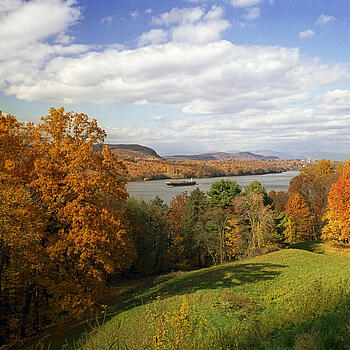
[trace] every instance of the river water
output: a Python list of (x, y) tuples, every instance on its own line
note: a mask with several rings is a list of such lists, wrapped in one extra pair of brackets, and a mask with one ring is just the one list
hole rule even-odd
[(289, 183), (292, 178), (298, 175), (299, 171), (289, 171), (287, 172), (274, 174), (256, 175), (236, 176), (194, 179), (198, 184), (194, 186), (167, 187), (166, 184), (167, 180), (157, 180), (141, 182), (131, 182), (126, 186), (130, 196), (147, 201), (151, 200), (157, 195), (167, 203), (169, 203), (173, 197), (185, 191), (190, 192), (198, 187), (202, 191), (207, 192), (215, 181), (223, 179), (230, 180), (234, 180), (238, 182), (238, 184), (244, 188), (253, 181), (259, 181), (266, 189), (268, 193), (270, 190), (281, 191), (287, 191), (289, 187)]

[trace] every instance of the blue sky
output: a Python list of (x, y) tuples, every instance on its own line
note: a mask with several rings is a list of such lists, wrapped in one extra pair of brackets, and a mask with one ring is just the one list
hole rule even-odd
[(346, 0), (180, 0), (176, 1), (128, 0), (0, 0), (0, 111), (13, 114), (21, 121), (37, 121), (48, 112), (50, 106), (86, 113), (106, 129), (109, 143), (138, 143), (155, 148), (161, 154), (266, 149), (299, 153), (316, 151), (350, 153), (350, 3)]

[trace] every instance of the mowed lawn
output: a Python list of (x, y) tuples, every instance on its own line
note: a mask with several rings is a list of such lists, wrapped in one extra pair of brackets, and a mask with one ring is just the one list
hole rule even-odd
[(319, 248), (317, 253), (299, 249), (286, 249), (280, 251), (242, 261), (189, 272), (183, 274), (127, 299), (122, 300), (115, 306), (109, 309), (106, 321), (70, 346), (75, 349), (103, 350), (114, 349), (350, 349), (350, 257), (324, 253)]

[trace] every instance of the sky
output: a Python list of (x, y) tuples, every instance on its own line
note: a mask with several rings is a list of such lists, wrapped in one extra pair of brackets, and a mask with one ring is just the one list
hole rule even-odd
[(77, 0), (0, 0), (0, 110), (15, 115), (19, 121), (37, 121), (53, 107), (86, 114), (107, 131), (107, 143), (136, 143), (152, 147), (161, 155), (199, 153), (217, 151), (271, 150), (296, 153), (317, 151), (350, 154), (350, 0)]

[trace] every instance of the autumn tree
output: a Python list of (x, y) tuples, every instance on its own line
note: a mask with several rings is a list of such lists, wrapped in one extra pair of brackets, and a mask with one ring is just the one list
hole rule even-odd
[[(32, 274), (45, 262), (40, 245), (43, 235), (45, 216), (33, 202), (29, 190), (25, 185), (31, 179), (33, 152), (31, 145), (33, 138), (31, 134), (32, 126), (19, 123), (12, 115), (3, 115), (0, 111), (0, 253), (0, 345), (15, 336), (24, 337), (30, 321), (31, 329), (37, 330), (39, 325), (38, 315), (37, 311), (29, 321), (29, 299), (38, 289), (35, 280), (37, 276)], [(34, 302), (34, 310), (38, 310), (37, 298)]]
[(332, 185), (328, 198), (328, 209), (325, 216), (326, 224), (322, 231), (322, 239), (329, 240), (335, 242), (341, 242), (347, 244), (350, 242), (350, 168), (345, 168), (342, 173), (338, 181)]
[[(17, 236), (23, 244), (18, 255), (12, 247), (5, 265), (14, 267), (27, 266), (23, 261), (34, 261), (26, 272), (28, 280), (21, 287), (22, 299), (19, 326), (20, 335), (25, 336), (25, 330), (29, 325), (29, 317), (35, 318), (38, 325), (40, 307), (47, 303), (59, 310), (83, 312), (94, 305), (106, 294), (105, 282), (108, 276), (119, 275), (128, 268), (137, 256), (127, 228), (127, 221), (120, 204), (128, 198), (125, 186), (125, 168), (106, 147), (100, 152), (95, 152), (93, 146), (102, 143), (106, 133), (99, 128), (95, 120), (90, 121), (85, 114), (65, 113), (64, 108), (56, 109), (51, 108), (48, 116), (42, 117), (40, 125), (18, 123), (14, 117), (0, 115), (0, 178), (2, 194), (12, 193), (10, 207), (3, 206), (1, 210), (8, 213), (8, 220), (2, 222), (2, 242), (10, 242)], [(16, 242), (17, 248), (22, 246)], [(47, 312), (41, 317), (46, 318)], [(32, 317), (31, 312), (37, 314)]]
[(274, 202), (272, 200), (267, 193), (267, 192), (264, 186), (258, 181), (253, 181), (247, 186), (246, 187), (244, 193), (248, 195), (249, 194), (253, 192), (258, 193), (262, 195), (264, 199), (264, 203), (266, 207), (266, 205), (270, 205)]
[[(85, 299), (88, 305), (95, 301), (107, 275), (120, 274), (130, 266), (136, 255), (134, 247), (129, 235), (125, 216), (117, 205), (127, 199), (127, 193), (125, 187), (125, 170), (123, 164), (116, 159), (106, 146), (101, 152), (94, 152), (94, 145), (102, 143), (106, 135), (104, 131), (98, 127), (96, 120), (90, 121), (85, 114), (65, 113), (63, 108), (57, 109), (50, 108), (50, 114), (42, 118), (42, 123), (37, 126), (37, 138), (32, 146), (38, 155), (34, 161), (34, 178), (27, 186), (37, 196), (41, 206), (50, 217), (50, 222), (46, 230), (47, 239), (45, 250), (55, 266), (60, 261), (57, 278), (54, 282), (55, 289), (61, 284), (59, 297), (62, 307), (83, 309), (81, 291), (86, 291)], [(67, 286), (67, 277), (72, 278), (71, 285)]]
[(225, 250), (225, 254), (227, 261), (231, 261), (235, 259), (236, 256), (240, 254), (242, 250), (243, 240), (243, 231), (237, 219), (232, 217), (227, 220), (225, 228), (225, 238), (224, 244)]
[(288, 193), (284, 191), (279, 191), (277, 192), (273, 190), (271, 190), (268, 194), (268, 195), (272, 200), (274, 209), (278, 211), (279, 212), (284, 212), (286, 203), (287, 203), (288, 199)]
[(274, 243), (275, 231), (275, 218), (276, 216), (270, 206), (265, 206), (264, 201), (264, 196), (261, 194), (254, 191), (246, 195), (237, 196), (233, 202), (232, 210), (235, 218), (237, 219), (242, 231), (242, 239), (244, 240), (245, 248), (248, 254), (255, 254), (262, 248)]
[(323, 220), (322, 219), (327, 207), (327, 201), (329, 190), (333, 183), (337, 181), (339, 175), (336, 169), (335, 163), (329, 160), (324, 159), (314, 164), (306, 166), (301, 169), (300, 174), (290, 181), (289, 194), (300, 194), (305, 201), (314, 218), (312, 226), (314, 239), (319, 239), (321, 234), (322, 224)]
[(200, 226), (199, 224), (196, 237), (198, 244), (202, 249), (206, 263), (205, 265), (208, 265), (208, 259), (210, 256), (210, 263), (216, 264), (220, 263), (221, 264), (226, 261), (226, 232), (227, 222), (229, 218), (228, 212), (221, 208), (216, 208), (209, 206), (207, 206), (200, 219)]
[(314, 221), (315, 219), (302, 195), (297, 193), (290, 196), (286, 205), (285, 213), (292, 220), (288, 222), (289, 228), (286, 234), (290, 242), (296, 242), (298, 241), (316, 239), (315, 234), (313, 230), (314, 226)]

